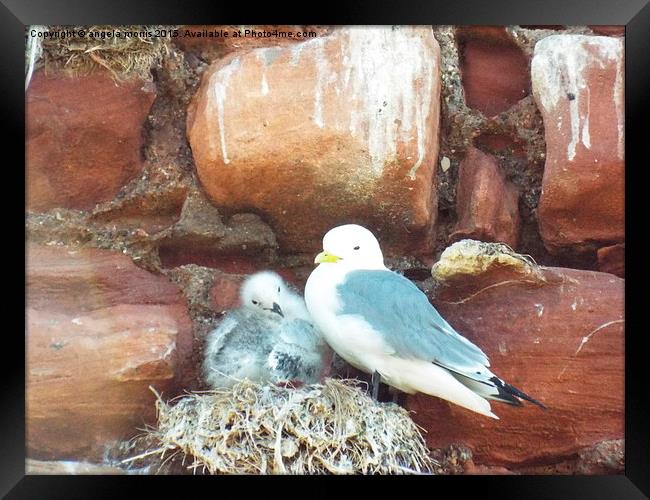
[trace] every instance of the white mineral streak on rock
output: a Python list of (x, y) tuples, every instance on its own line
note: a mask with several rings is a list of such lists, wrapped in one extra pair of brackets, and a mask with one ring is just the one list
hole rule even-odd
[(617, 64), (616, 77), (614, 91), (614, 102), (616, 109), (617, 119), (618, 135), (617, 154), (620, 159), (624, 159), (624, 143), (625, 139), (624, 116), (624, 80), (623, 75), (624, 49), (622, 41), (616, 48), (617, 50)]
[(617, 144), (617, 153), (619, 158), (623, 160), (624, 154), (624, 79), (623, 75), (624, 49), (623, 41), (621, 39), (602, 36), (604, 37), (590, 37), (595, 41), (600, 53), (600, 58), (597, 60), (601, 68), (605, 67), (607, 61), (615, 60), (616, 64), (616, 75), (613, 92), (613, 103), (616, 111), (618, 139)]
[[(608, 37), (576, 35), (553, 35), (543, 39), (536, 44), (531, 65), (531, 75), (533, 90), (545, 112), (552, 113), (562, 99), (569, 99), (571, 139), (567, 151), (568, 160), (573, 160), (580, 137), (586, 148), (591, 148), (589, 129), (590, 92), (586, 91), (585, 70), (596, 64), (603, 69), (610, 60), (616, 61), (616, 79), (614, 83), (613, 96), (617, 116), (618, 144), (618, 156), (623, 157), (624, 143), (623, 86), (623, 74), (622, 70), (623, 46), (619, 39)], [(583, 98), (587, 99), (586, 106), (579, 106)], [(581, 116), (580, 109), (586, 107), (586, 112)]]
[[(343, 67), (345, 68), (344, 73), (342, 80), (343, 86), (344, 88), (348, 86), (350, 80), (350, 76), (352, 71), (352, 68), (350, 64), (350, 60), (347, 54), (345, 54), (342, 59)], [(340, 95), (341, 91), (341, 87), (340, 85), (336, 87), (337, 95)]]
[(262, 77), (261, 88), (261, 93), (262, 95), (266, 95), (269, 93), (269, 89), (267, 80), (266, 76), (266, 72), (264, 72)]
[[(410, 179), (415, 179), (415, 174), (425, 157), (426, 123), (432, 108), (432, 95), (436, 68), (433, 54), (421, 33), (421, 29), (407, 28), (393, 29), (381, 27), (377, 28), (346, 28), (340, 31), (342, 46), (337, 61), (329, 61), (325, 49), (327, 43), (337, 43), (334, 39), (323, 38), (305, 43), (315, 53), (316, 75), (313, 122), (321, 128), (325, 126), (325, 118), (323, 114), (323, 95), (331, 89), (345, 102), (349, 103), (350, 112), (348, 129), (352, 135), (362, 134), (371, 162), (371, 173), (378, 178), (382, 174), (385, 164), (396, 158), (398, 141), (410, 141), (417, 134), (418, 157), (409, 173)], [(295, 48), (292, 61), (297, 57)], [(337, 73), (331, 69), (338, 66)], [(420, 84), (416, 90), (416, 81)]]
[(176, 342), (172, 341), (168, 346), (164, 353), (162, 354), (161, 359), (166, 359), (173, 353), (176, 348)]
[(590, 136), (589, 126), (590, 106), (590, 91), (588, 87), (586, 88), (587, 96), (586, 102), (587, 104), (587, 110), (584, 121), (584, 124), (582, 128), (582, 143), (587, 149), (591, 149)]
[(290, 66), (296, 67), (300, 61), (302, 51), (305, 46), (309, 46), (310, 43), (321, 42), (321, 39), (316, 39), (309, 42), (295, 44), (291, 50), (292, 54), (290, 62)]
[(584, 125), (582, 131), (582, 141), (584, 145), (587, 149), (591, 148), (590, 140), (589, 127), (589, 115), (587, 114)]
[(269, 49), (262, 49), (255, 51), (258, 59), (258, 61), (262, 62), (262, 74), (260, 91), (261, 95), (265, 96), (269, 93), (269, 89), (267, 77), (266, 72), (266, 68), (268, 64), (269, 56), (268, 57)]
[[(216, 114), (218, 123), (220, 144), (223, 158), (225, 165), (230, 162), (227, 153), (225, 134), (225, 127), (226, 127), (224, 115), (225, 105), (229, 80), (233, 73), (239, 69), (241, 65), (240, 58), (235, 58), (227, 65), (212, 75), (210, 85), (212, 88), (212, 95), (208, 93), (209, 99), (207, 104), (209, 108), (216, 107), (216, 110), (212, 111), (211, 114)], [(210, 151), (213, 156), (215, 147), (213, 139), (210, 142)]]
[(323, 109), (323, 93), (327, 90), (326, 86), (332, 75), (329, 63), (325, 55), (323, 38), (319, 40), (314, 40), (318, 43), (313, 44), (313, 48), (317, 75), (316, 80), (316, 87), (314, 93), (314, 107), (313, 120), (316, 125), (321, 128), (324, 128)]
[[(317, 127), (324, 128), (327, 120), (325, 101), (326, 95), (335, 94), (350, 110), (347, 128), (353, 136), (361, 133), (361, 139), (366, 143), (371, 164), (370, 173), (376, 177), (381, 176), (386, 164), (396, 159), (398, 141), (407, 142), (416, 139), (418, 154), (408, 174), (413, 181), (424, 159), (427, 129), (426, 125), (434, 104), (432, 97), (437, 68), (437, 63), (430, 44), (433, 40), (428, 40), (425, 29), (408, 27), (394, 29), (383, 27), (343, 28), (335, 35), (297, 44), (290, 49), (289, 65), (308, 64), (302, 56), (304, 50), (312, 54), (316, 72), (312, 120)], [(219, 140), (224, 163), (229, 164), (226, 141), (224, 111), (229, 79), (241, 66), (240, 58), (236, 58), (212, 76), (208, 105), (216, 115), (219, 128)], [(261, 79), (261, 95), (267, 95), (269, 91), (266, 71)], [(326, 50), (330, 45), (341, 43), (341, 48), (334, 57)], [(211, 140), (210, 150), (213, 155), (217, 146)], [(327, 124), (339, 129), (340, 122)], [(343, 117), (336, 115), (337, 122)]]
[[(423, 30), (415, 28), (363, 28), (348, 29), (343, 51), (347, 56), (343, 58), (344, 84), (352, 88), (352, 96), (359, 100), (359, 104), (351, 107), (350, 130), (355, 134), (359, 129), (358, 125), (363, 125), (361, 129), (367, 135), (368, 149), (373, 173), (378, 176), (382, 174), (385, 163), (396, 157), (398, 140), (405, 141), (412, 140), (413, 125), (417, 134), (418, 158), (408, 174), (412, 180), (425, 155), (426, 122), (431, 110), (435, 65), (434, 57), (425, 40), (419, 34)], [(421, 83), (420, 89), (416, 89), (416, 80)]]

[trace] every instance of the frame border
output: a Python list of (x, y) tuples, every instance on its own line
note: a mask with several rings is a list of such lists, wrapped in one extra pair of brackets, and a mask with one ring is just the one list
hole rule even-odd
[[(462, 2), (419, 3), (413, 0), (372, 5), (358, 0), (350, 2), (330, 1), (318, 7), (318, 16), (307, 13), (305, 6), (282, 8), (274, 3), (260, 3), (252, 10), (248, 5), (207, 3), (194, 0), (180, 3), (145, 0), (140, 2), (87, 0), (2, 0), (0, 7), (0, 33), (3, 49), (0, 53), (4, 92), (7, 96), (4, 114), (9, 130), (4, 142), (17, 151), (24, 164), (24, 148), (19, 145), (24, 134), (24, 27), (33, 24), (226, 24), (246, 22), (252, 24), (356, 24), (508, 25), (512, 24), (625, 25), (625, 79), (626, 163), (638, 168), (626, 168), (626, 214), (635, 213), (631, 191), (643, 184), (633, 182), (634, 174), (648, 160), (643, 149), (642, 124), (649, 115), (650, 67), (648, 53), (650, 45), (650, 0), (546, 0), (542, 5), (531, 0), (466, 0)], [(626, 338), (625, 476), (463, 476), (460, 481), (451, 476), (435, 476), (433, 487), (449, 486), (455, 495), (470, 488), (480, 488), (481, 495), (494, 491), (501, 498), (647, 498), (650, 493), (649, 433), (650, 407), (647, 387), (640, 376), (647, 365), (640, 332), (629, 330)], [(130, 496), (129, 476), (25, 476), (25, 341), (12, 329), (5, 334), (9, 344), (4, 352), (11, 352), (15, 364), (5, 376), (5, 404), (1, 415), (0, 494), (9, 498), (70, 498)], [(317, 488), (320, 493), (357, 490), (367, 494), (368, 485), (403, 493), (406, 478), (383, 477), (376, 481), (340, 477), (335, 479), (323, 478), (326, 487)], [(628, 325), (639, 325), (635, 312), (642, 308), (643, 293), (633, 293), (640, 273), (627, 273), (625, 313)], [(255, 482), (260, 486), (281, 485), (288, 478), (243, 478), (222, 478), (218, 489), (226, 485), (248, 489)], [(629, 216), (626, 220), (626, 260), (631, 263), (642, 247)], [(170, 492), (171, 477), (146, 476), (147, 495), (154, 484)], [(314, 494), (315, 488), (301, 489), (300, 484), (308, 477), (291, 478), (296, 492)], [(24, 296), (13, 293), (8, 297), (16, 303), (12, 311), (25, 307)], [(174, 481), (184, 494), (189, 493), (185, 476)], [(6, 171), (18, 171), (9, 164)]]

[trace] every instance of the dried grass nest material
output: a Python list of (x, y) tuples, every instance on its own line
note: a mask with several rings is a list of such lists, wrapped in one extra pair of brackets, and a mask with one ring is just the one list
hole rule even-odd
[(484, 242), (478, 240), (464, 239), (452, 244), (443, 251), (438, 262), (434, 264), (431, 270), (432, 276), (438, 280), (443, 281), (461, 275), (479, 275), (498, 268), (505, 268), (517, 274), (527, 277), (534, 282), (545, 283), (546, 279), (543, 272), (543, 267), (538, 265), (531, 256), (517, 253), (507, 245), (503, 243)]
[(263, 386), (245, 380), (228, 389), (188, 394), (166, 403), (157, 395), (158, 428), (148, 432), (160, 446), (137, 457), (182, 453), (189, 469), (214, 474), (377, 474), (433, 473), (436, 462), (430, 456), (421, 433), (405, 409), (391, 403), (377, 403), (359, 388), (359, 381), (328, 379), (323, 383), (299, 387)]
[[(148, 81), (152, 81), (151, 68), (161, 62), (164, 55), (169, 52), (169, 38), (150, 36), (163, 30), (169, 31), (169, 27), (155, 25), (100, 26), (49, 26), (49, 31), (53, 32), (85, 30), (85, 37), (45, 38), (42, 42), (42, 65), (47, 73), (63, 69), (70, 75), (86, 75), (99, 70), (108, 70), (116, 81), (122, 81), (134, 77)], [(102, 34), (112, 34), (102, 38)], [(114, 36), (118, 31), (121, 36)]]

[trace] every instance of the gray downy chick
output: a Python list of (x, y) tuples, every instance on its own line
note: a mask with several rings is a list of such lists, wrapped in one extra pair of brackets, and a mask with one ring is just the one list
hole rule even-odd
[(231, 387), (237, 382), (246, 378), (258, 383), (277, 383), (287, 381), (310, 383), (318, 382), (323, 371), (327, 353), (327, 347), (318, 329), (313, 325), (303, 299), (292, 291), (277, 273), (264, 271), (247, 277), (240, 290), (241, 307), (228, 312), (219, 326), (208, 334), (204, 354), (203, 369), (205, 380), (211, 388)]

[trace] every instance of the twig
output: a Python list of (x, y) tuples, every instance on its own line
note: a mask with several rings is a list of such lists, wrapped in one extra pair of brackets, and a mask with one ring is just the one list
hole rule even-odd
[(126, 463), (134, 461), (151, 455), (158, 454), (165, 451), (169, 447), (165, 446), (157, 449), (156, 450), (148, 451), (136, 456), (127, 458), (122, 460), (121, 463)]
[(507, 280), (500, 282), (496, 283), (483, 288), (465, 298), (458, 301), (440, 301), (447, 304), (451, 304), (455, 305), (463, 303), (475, 297), (481, 293), (487, 290), (504, 284), (515, 283), (530, 283), (534, 284), (538, 282), (530, 280)]
[(613, 324), (624, 323), (624, 320), (612, 320), (601, 325), (587, 335), (582, 338), (581, 342), (573, 356), (571, 360), (566, 364), (558, 375), (557, 380), (560, 380), (562, 376), (566, 371), (569, 365), (573, 359), (581, 350), (584, 346), (590, 339), (593, 335), (602, 329)]
[(96, 62), (110, 71), (113, 75), (115, 79), (119, 81), (120, 79), (116, 72), (102, 59), (98, 56), (92, 52), (87, 52), (91, 59), (92, 59)]
[(582, 338), (581, 343), (576, 351), (574, 355), (575, 356), (580, 352), (582, 348), (590, 339), (593, 335), (602, 329), (613, 324), (624, 323), (624, 320), (615, 320), (608, 322), (601, 325), (591, 332), (586, 336)]

